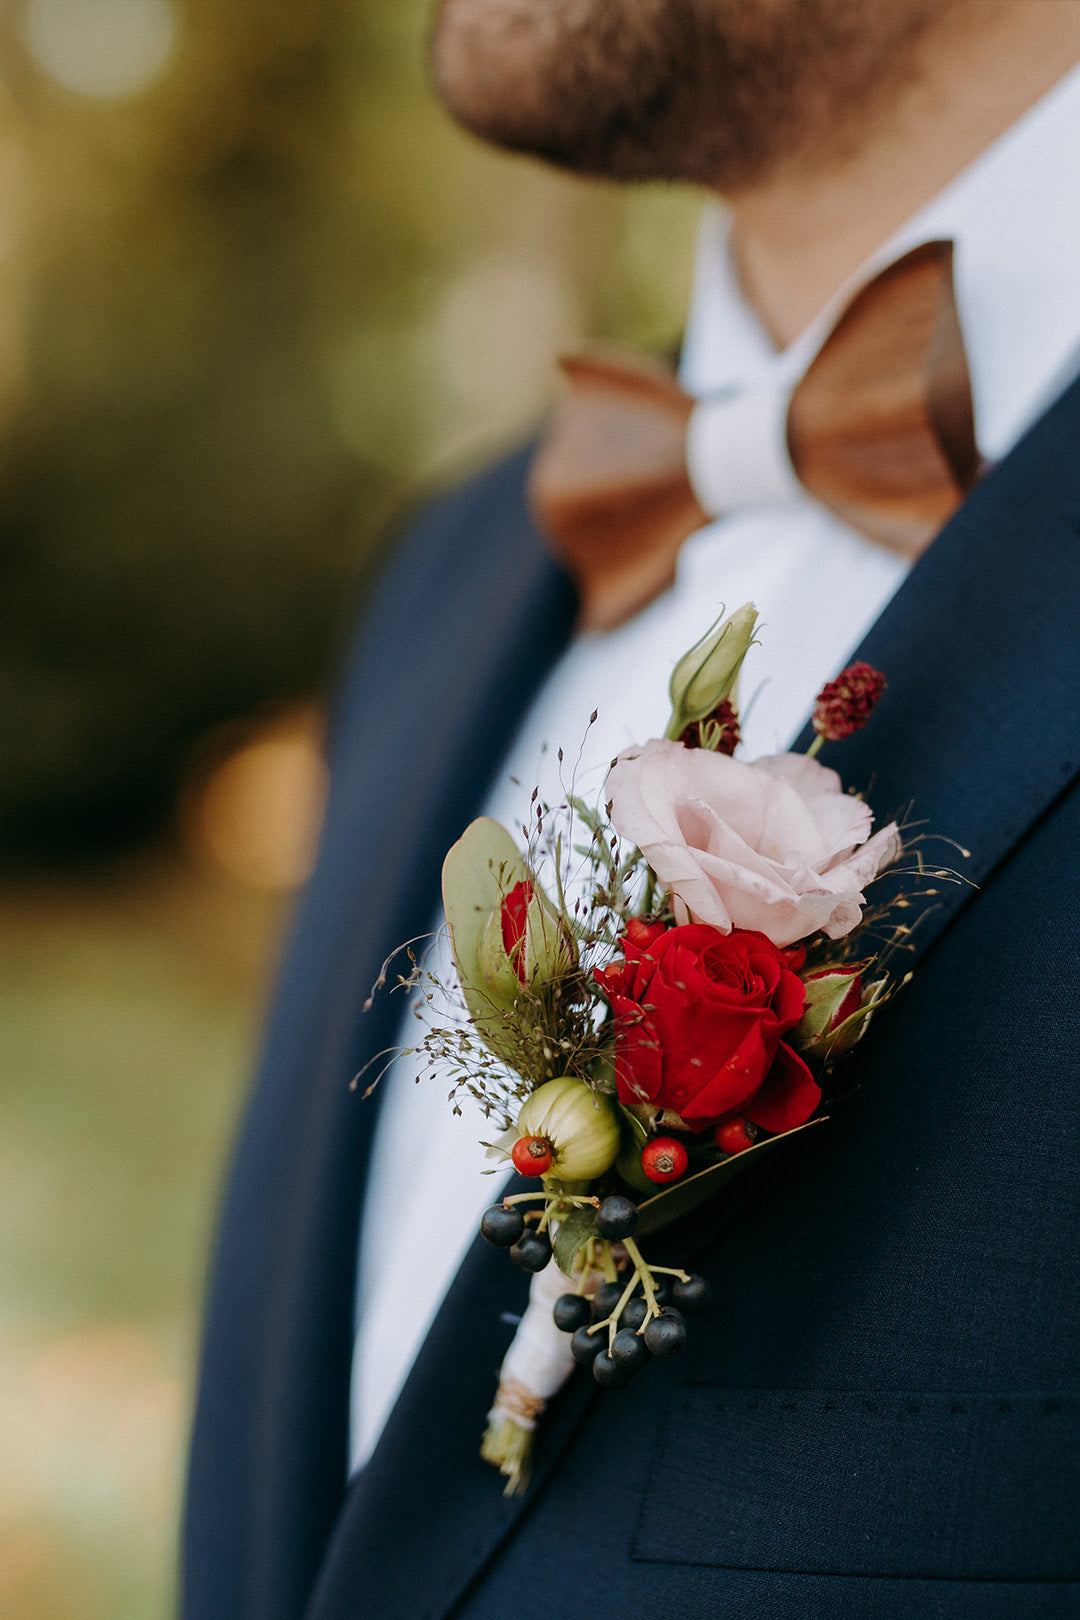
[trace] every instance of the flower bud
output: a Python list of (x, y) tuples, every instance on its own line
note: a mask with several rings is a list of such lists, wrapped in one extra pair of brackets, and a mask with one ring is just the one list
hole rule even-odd
[(513, 885), (490, 914), (478, 944), (478, 964), (485, 983), (500, 998), (513, 1001), (522, 987), (531, 988), (567, 973), (574, 965), (574, 950), (565, 928), (537, 884), (527, 879)]
[(872, 1011), (881, 999), (888, 983), (881, 979), (868, 986), (863, 985), (860, 972), (849, 967), (839, 967), (812, 974), (805, 981), (807, 999), (803, 1016), (790, 1039), (802, 1052), (821, 1058), (834, 1059), (850, 1049), (865, 1031)]
[(547, 1082), (534, 1091), (522, 1108), (517, 1121), (518, 1137), (537, 1137), (550, 1143), (553, 1155), (551, 1174), (565, 1182), (587, 1182), (604, 1173), (614, 1163), (620, 1144), (620, 1126), (616, 1109), (611, 1101), (572, 1076), (563, 1076)]
[(727, 699), (731, 698), (743, 660), (753, 640), (758, 610), (748, 602), (716, 625), (679, 660), (672, 674), (669, 689), (672, 706), (672, 714), (665, 736), (676, 741), (687, 727), (710, 716)]

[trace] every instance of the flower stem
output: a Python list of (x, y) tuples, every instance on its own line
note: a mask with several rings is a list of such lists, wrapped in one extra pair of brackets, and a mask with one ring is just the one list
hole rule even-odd
[(659, 1316), (660, 1312), (652, 1282), (652, 1277), (650, 1269), (644, 1260), (633, 1238), (626, 1237), (623, 1241), (627, 1252), (634, 1266), (634, 1284), (640, 1278), (647, 1305), (646, 1323), (652, 1316)]
[(489, 1420), (481, 1445), (481, 1457), (498, 1467), (507, 1480), (504, 1496), (521, 1495), (527, 1487), (530, 1475), (534, 1438), (534, 1431), (526, 1429), (507, 1415)]
[(608, 1349), (610, 1353), (618, 1327), (618, 1322), (622, 1312), (634, 1291), (638, 1281), (638, 1274), (635, 1270), (624, 1290), (614, 1310), (608, 1320), (609, 1338)]
[(825, 739), (823, 733), (817, 733), (806, 751), (806, 757), (812, 759), (819, 753), (823, 745)]
[(556, 1207), (570, 1205), (576, 1207), (599, 1207), (600, 1200), (594, 1196), (583, 1196), (568, 1194), (554, 1194), (545, 1191), (541, 1192), (527, 1192), (507, 1196), (502, 1201), (504, 1207), (509, 1207), (516, 1204), (531, 1201), (545, 1201)]
[(642, 915), (648, 917), (652, 912), (655, 902), (656, 880), (654, 871), (650, 866), (647, 870), (647, 876), (642, 901)]

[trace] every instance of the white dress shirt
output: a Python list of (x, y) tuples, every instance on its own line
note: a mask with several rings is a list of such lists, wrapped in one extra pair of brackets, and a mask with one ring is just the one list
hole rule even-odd
[[(747, 656), (740, 687), (745, 758), (787, 748), (803, 726), (818, 689), (841, 669), (905, 577), (908, 564), (850, 530), (798, 488), (784, 502), (732, 513), (700, 530), (683, 546), (674, 585), (635, 618), (612, 632), (579, 636), (558, 662), (520, 725), (484, 810), (520, 835), (534, 785), (552, 805), (564, 798), (556, 750), (576, 763), (574, 791), (595, 802), (611, 758), (621, 749), (663, 733), (669, 714), (667, 687), (673, 662), (727, 609), (753, 600), (760, 611), (759, 643)], [(799, 379), (854, 289), (904, 252), (929, 238), (953, 238), (957, 303), (969, 362), (978, 448), (991, 461), (1001, 458), (1080, 369), (1080, 68), (1073, 70), (882, 248), (794, 343), (778, 354), (741, 295), (730, 263), (725, 212), (716, 204), (705, 208), (682, 369), (683, 383), (695, 397)], [(361, 1467), (374, 1447), (436, 1311), (501, 1182), (479, 1144), (491, 1128), (466, 1096), (454, 1116), (443, 1078), (428, 1074), (419, 1085), (403, 1061), (386, 1078), (360, 1233), (351, 1423), (351, 1469)], [(444, 938), (431, 965), (445, 982), (453, 972)], [(415, 1046), (418, 1026), (406, 1017), (399, 1041)]]

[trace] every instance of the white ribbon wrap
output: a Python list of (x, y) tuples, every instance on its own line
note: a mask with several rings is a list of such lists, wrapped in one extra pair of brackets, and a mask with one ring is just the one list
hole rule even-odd
[[(501, 1367), (499, 1386), (489, 1419), (510, 1418), (522, 1428), (533, 1430), (543, 1405), (563, 1386), (575, 1366), (570, 1350), (571, 1336), (558, 1329), (553, 1320), (554, 1303), (562, 1295), (574, 1288), (552, 1259), (542, 1271), (534, 1275), (530, 1286), (529, 1301)], [(523, 1402), (519, 1391), (530, 1398)]]

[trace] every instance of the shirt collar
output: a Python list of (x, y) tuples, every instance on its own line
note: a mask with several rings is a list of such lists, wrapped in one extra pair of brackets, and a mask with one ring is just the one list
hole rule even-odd
[(1080, 298), (1076, 293), (1080, 245), (1080, 66), (1074, 68), (944, 189), (874, 253), (791, 345), (777, 353), (758, 319), (741, 295), (729, 251), (727, 213), (719, 203), (708, 204), (702, 223), (682, 368), (684, 385), (697, 397), (773, 380), (794, 382), (803, 373), (852, 294), (876, 273), (918, 243), (935, 238), (953, 239), (956, 298), (968, 357), (979, 449), (989, 460), (999, 460), (1080, 369)]

